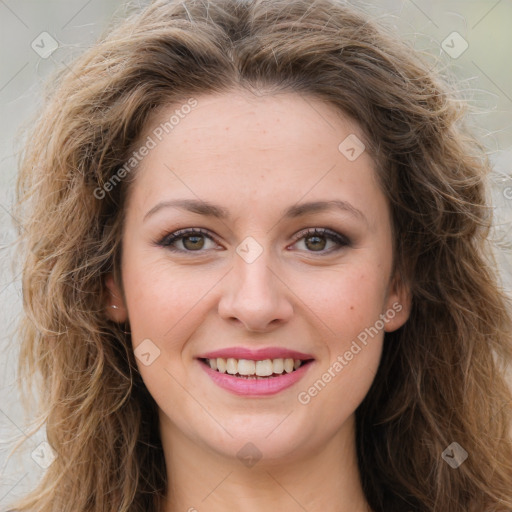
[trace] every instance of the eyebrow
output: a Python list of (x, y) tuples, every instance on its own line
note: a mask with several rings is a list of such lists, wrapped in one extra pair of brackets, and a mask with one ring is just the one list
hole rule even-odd
[[(143, 221), (164, 208), (176, 208), (202, 215), (222, 219), (227, 219), (230, 217), (229, 210), (221, 206), (203, 200), (183, 199), (164, 201), (157, 204), (145, 214)], [(302, 216), (309, 213), (316, 213), (333, 210), (340, 210), (348, 213), (368, 224), (368, 221), (363, 212), (356, 208), (348, 202), (341, 200), (329, 200), (327, 201), (316, 201), (293, 205), (287, 209), (282, 213), (282, 217), (290, 219)]]

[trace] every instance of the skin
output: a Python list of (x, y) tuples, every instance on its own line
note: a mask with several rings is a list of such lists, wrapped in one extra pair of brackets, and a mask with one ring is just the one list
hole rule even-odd
[[(409, 317), (410, 295), (392, 275), (392, 238), (389, 205), (377, 183), (374, 163), (366, 151), (350, 162), (337, 146), (351, 133), (364, 140), (360, 127), (323, 102), (291, 92), (257, 96), (247, 92), (235, 91), (198, 97), (198, 105), (175, 126), (142, 161), (130, 194), (124, 225), (122, 269), (124, 294), (110, 275), (107, 281), (111, 320), (130, 323), (134, 350), (147, 338), (161, 353), (148, 367), (136, 359), (142, 378), (159, 407), (159, 421), (169, 483), (168, 498), (163, 512), (244, 510), (250, 512), (271, 510), (353, 512), (369, 510), (362, 491), (356, 460), (354, 412), (369, 390), (380, 361), (384, 332), (398, 329)], [(280, 393), (265, 397), (239, 397), (213, 384), (196, 359), (202, 352), (236, 346), (255, 348), (278, 346), (312, 354), (315, 360), (302, 380)], [(402, 309), (352, 358), (308, 404), (299, 403), (298, 394), (308, 390), (351, 347), (352, 341), (398, 303)], [(144, 220), (144, 216), (161, 201), (197, 198), (226, 207), (232, 216), (223, 220), (170, 207), (159, 210)], [(360, 211), (366, 220), (342, 209), (311, 213), (292, 219), (283, 218), (283, 210), (300, 202), (341, 199)], [(167, 234), (183, 228), (202, 228), (216, 238), (182, 239), (173, 243), (178, 253), (156, 244)], [(348, 246), (306, 234), (296, 240), (294, 236), (309, 228), (329, 228), (351, 239)], [(262, 254), (249, 264), (235, 250), (249, 235), (261, 246)], [(250, 441), (262, 456), (252, 468), (242, 463), (236, 453)], [(173, 105), (154, 120), (142, 141), (180, 106)]]

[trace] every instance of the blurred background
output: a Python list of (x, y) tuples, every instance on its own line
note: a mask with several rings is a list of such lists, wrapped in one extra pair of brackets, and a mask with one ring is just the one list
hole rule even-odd
[[(17, 155), (20, 149), (22, 130), (41, 103), (42, 84), (50, 72), (64, 67), (97, 40), (111, 22), (123, 17), (128, 11), (149, 3), (144, 1), (98, 0), (0, 0), (0, 150), (0, 326), (0, 505), (0, 510), (6, 510), (10, 502), (33, 487), (45, 469), (37, 456), (45, 439), (44, 428), (26, 443), (22, 452), (7, 458), (16, 440), (26, 437), (26, 416), (19, 402), (16, 385), (17, 350), (14, 329), (21, 310), (20, 275), (12, 268), (13, 242), (15, 238), (14, 223), (11, 212), (16, 175)], [(502, 279), (507, 291), (512, 289), (512, 0), (377, 0), (368, 3), (352, 0), (352, 4), (359, 5), (374, 18), (395, 29), (416, 48), (431, 56), (432, 65), (438, 67), (461, 92), (471, 105), (470, 121), (475, 132), (486, 146), (494, 166), (492, 181), (492, 198), (495, 209), (496, 228), (494, 234)]]

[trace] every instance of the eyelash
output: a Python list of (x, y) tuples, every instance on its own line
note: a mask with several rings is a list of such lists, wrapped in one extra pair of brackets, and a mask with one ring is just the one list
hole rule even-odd
[[(340, 250), (344, 247), (351, 247), (351, 240), (345, 236), (329, 229), (323, 228), (310, 228), (300, 232), (294, 236), (294, 244), (304, 238), (308, 238), (314, 236), (324, 237), (332, 241), (337, 243), (340, 247), (324, 251), (307, 251), (316, 254), (326, 254)], [(156, 244), (169, 250), (174, 252), (185, 253), (205, 252), (201, 250), (196, 251), (177, 249), (171, 245), (175, 242), (192, 235), (202, 235), (216, 243), (216, 239), (205, 230), (200, 228), (186, 228), (166, 235)]]

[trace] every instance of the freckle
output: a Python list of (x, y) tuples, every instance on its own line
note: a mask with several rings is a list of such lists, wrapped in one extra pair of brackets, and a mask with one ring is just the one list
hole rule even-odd
[(354, 306), (352, 306), (351, 305), (350, 310), (353, 310), (354, 308)]

